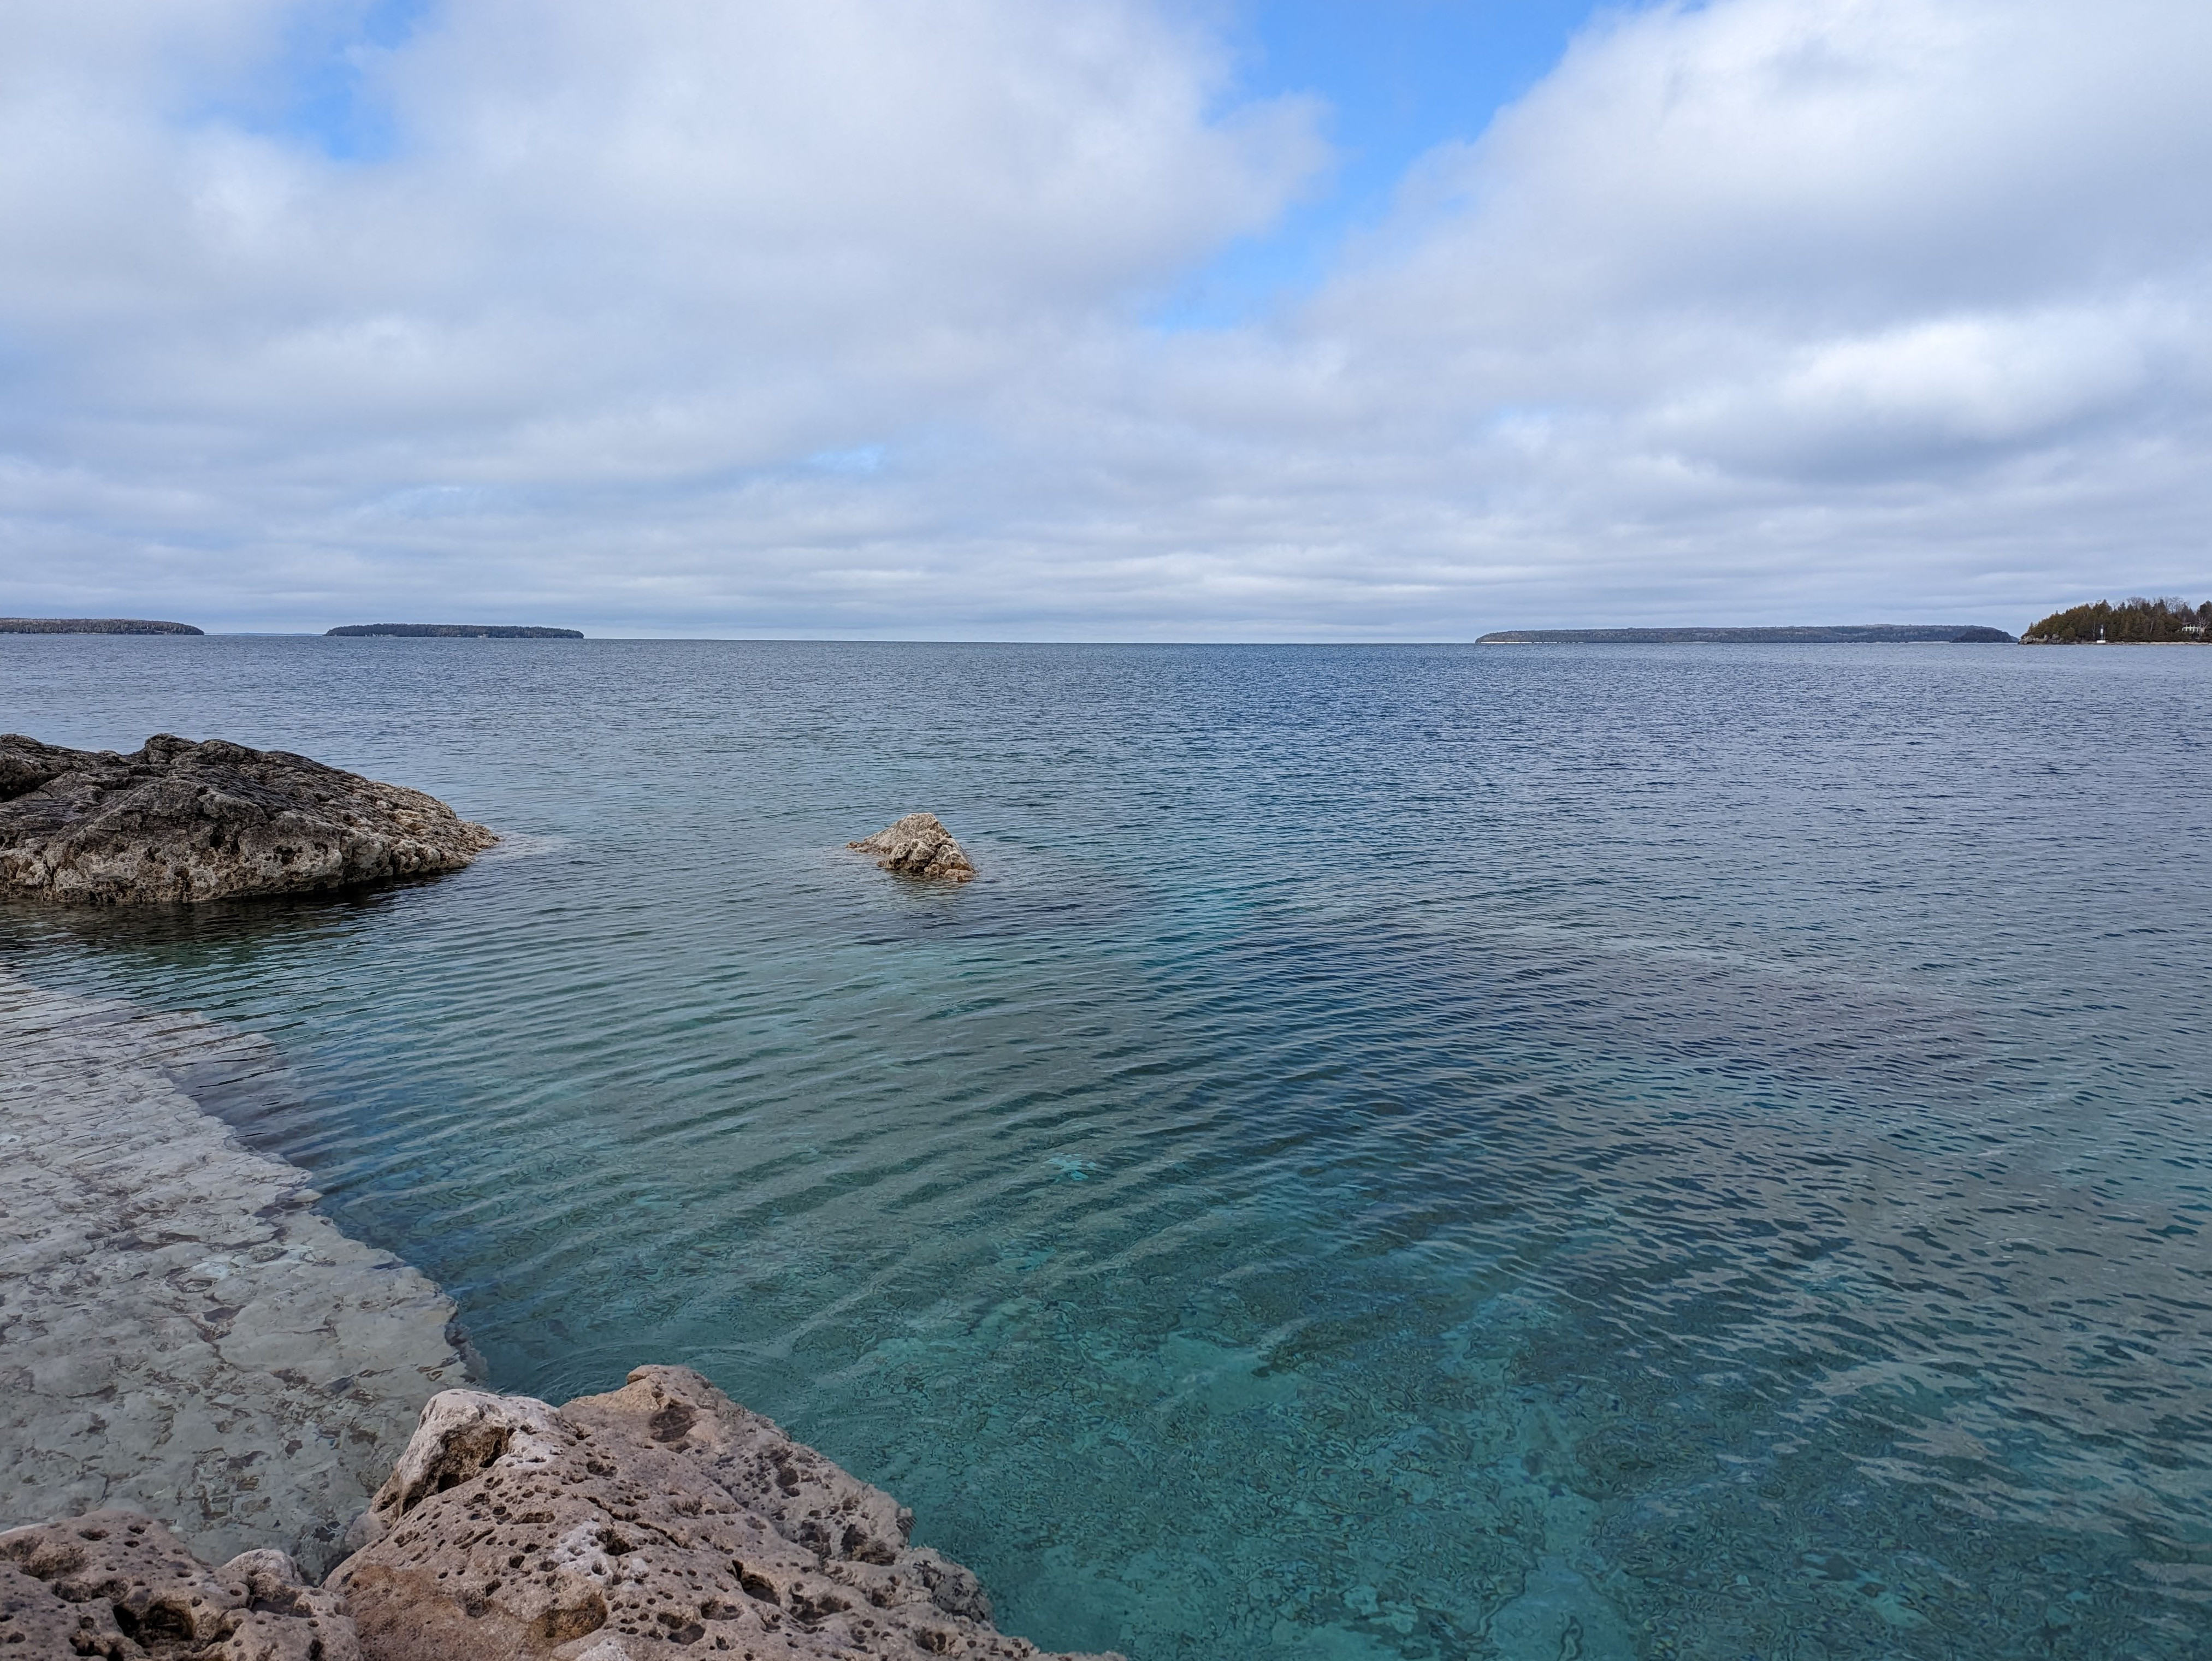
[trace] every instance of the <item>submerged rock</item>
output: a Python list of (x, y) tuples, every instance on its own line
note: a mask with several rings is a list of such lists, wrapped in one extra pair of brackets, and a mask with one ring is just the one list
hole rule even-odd
[(933, 813), (917, 812), (908, 815), (869, 838), (848, 844), (851, 849), (883, 856), (877, 860), (879, 868), (902, 875), (961, 883), (974, 878), (976, 870), (956, 840)]
[(46, 991), (0, 973), (0, 1526), (108, 1506), (158, 1511), (210, 1561), (262, 1547), (283, 1550), (319, 1576), (344, 1555), (341, 1539), (407, 1443), (426, 1398), (471, 1379), (472, 1362), (450, 1300), (416, 1269), (346, 1234), (318, 1210), (307, 1172), (248, 1148), (204, 1103), (227, 1102), (250, 1114), (291, 1097), (289, 1072), (268, 1040), (201, 1019)]
[(475, 1363), (443, 1295), (414, 1270), (344, 1235), (315, 1211), (303, 1172), (246, 1149), (202, 1101), (262, 1102), (282, 1064), (267, 1041), (203, 1021), (47, 992), (0, 974), (0, 1661), (628, 1661), (683, 1652), (759, 1660), (945, 1655), (1036, 1661), (1036, 1646), (994, 1629), (989, 1598), (968, 1569), (911, 1542), (912, 1514), (684, 1367), (640, 1367), (620, 1390), (554, 1406), (450, 1386)]
[(201, 901), (217, 898), (326, 890), (459, 870), (498, 839), (427, 794), (371, 780), (292, 754), (159, 735), (132, 755), (66, 749), (15, 735), (0, 735), (0, 888), (62, 902), (99, 904)]

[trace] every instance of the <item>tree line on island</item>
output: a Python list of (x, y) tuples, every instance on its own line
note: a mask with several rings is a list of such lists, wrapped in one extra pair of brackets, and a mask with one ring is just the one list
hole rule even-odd
[[(586, 637), (575, 629), (535, 626), (385, 623), (336, 627), (325, 631), (327, 637), (393, 636), (419, 638), (580, 640)], [(70, 634), (201, 635), (205, 632), (196, 626), (173, 621), (123, 618), (53, 618), (0, 617), (0, 633)]]
[[(1641, 627), (1502, 631), (1483, 635), (1478, 644), (1902, 643), (1906, 641), (2008, 642), (2014, 638), (1996, 627), (1950, 625), (1832, 625), (1782, 627)], [(2132, 597), (2118, 603), (2102, 601), (2075, 606), (2043, 617), (2020, 637), (2021, 644), (2212, 644), (2212, 600), (2191, 607), (2183, 598)], [(331, 637), (393, 636), (422, 638), (584, 639), (580, 630), (536, 626), (382, 623), (335, 627), (325, 631)], [(0, 616), (0, 633), (201, 634), (201, 628), (180, 622), (125, 618), (82, 619)]]
[(2052, 614), (2033, 625), (2021, 638), (2025, 644), (2159, 644), (2206, 643), (2212, 639), (2212, 600), (2193, 608), (2179, 597), (2145, 598), (2136, 596), (2116, 604), (2103, 601), (2077, 606)]

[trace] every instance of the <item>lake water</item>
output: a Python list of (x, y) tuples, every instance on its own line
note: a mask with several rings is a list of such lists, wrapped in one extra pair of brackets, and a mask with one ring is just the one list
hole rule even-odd
[[(274, 1038), (300, 1085), (245, 1131), (313, 1171), (343, 1226), (419, 1264), (453, 1294), (499, 1386), (562, 1400), (651, 1361), (686, 1362), (916, 1509), (918, 1536), (979, 1571), (1006, 1628), (1046, 1644), (1167, 1658), (2185, 1658), (2212, 1653), (2211, 652), (1981, 647), (1229, 648), (0, 637), (0, 725), (66, 743), (131, 749), (155, 730), (286, 748), (436, 793), (509, 839), (465, 874), (368, 897), (134, 916), (0, 907), (0, 962), (36, 981), (207, 1012)], [(957, 891), (903, 885), (842, 846), (917, 807), (944, 816), (984, 873)]]

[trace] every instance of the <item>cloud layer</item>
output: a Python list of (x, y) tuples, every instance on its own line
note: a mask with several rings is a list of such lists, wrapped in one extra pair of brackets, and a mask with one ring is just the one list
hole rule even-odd
[[(389, 46), (360, 33), (360, 9), (290, 0), (15, 0), (0, 24), (0, 609), (161, 612), (246, 627), (462, 615), (662, 632), (1111, 637), (1439, 638), (1531, 622), (1956, 617), (2008, 624), (2107, 588), (2204, 589), (2212, 361), (2212, 14), (2177, 3), (1937, 0), (1726, 0), (1602, 17), (1544, 82), (1474, 139), (1431, 152), (1316, 293), (1234, 328), (1170, 330), (1146, 321), (1159, 298), (1326, 177), (1313, 100), (1240, 100), (1219, 41), (1142, 1), (639, 0), (450, 0)], [(293, 107), (302, 56), (334, 52), (374, 146), (349, 155)]]

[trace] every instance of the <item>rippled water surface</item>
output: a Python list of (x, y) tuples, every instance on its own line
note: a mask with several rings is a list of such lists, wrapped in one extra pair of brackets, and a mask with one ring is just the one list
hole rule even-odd
[[(371, 897), (137, 916), (0, 909), (5, 963), (39, 981), (210, 1012), (276, 1038), (307, 1088), (247, 1133), (313, 1169), (343, 1226), (420, 1264), (453, 1290), (499, 1385), (562, 1399), (648, 1361), (684, 1361), (917, 1509), (919, 1535), (981, 1573), (1008, 1628), (1048, 1644), (1164, 1658), (2190, 1657), (2212, 1652), (2212, 1266), (2207, 1246), (2212, 652), (1943, 647), (1268, 649), (0, 637), (0, 727), (122, 749), (161, 730), (285, 748), (436, 792), (508, 840), (465, 874)], [(841, 847), (916, 806), (940, 813), (985, 873), (953, 892), (902, 885)]]

